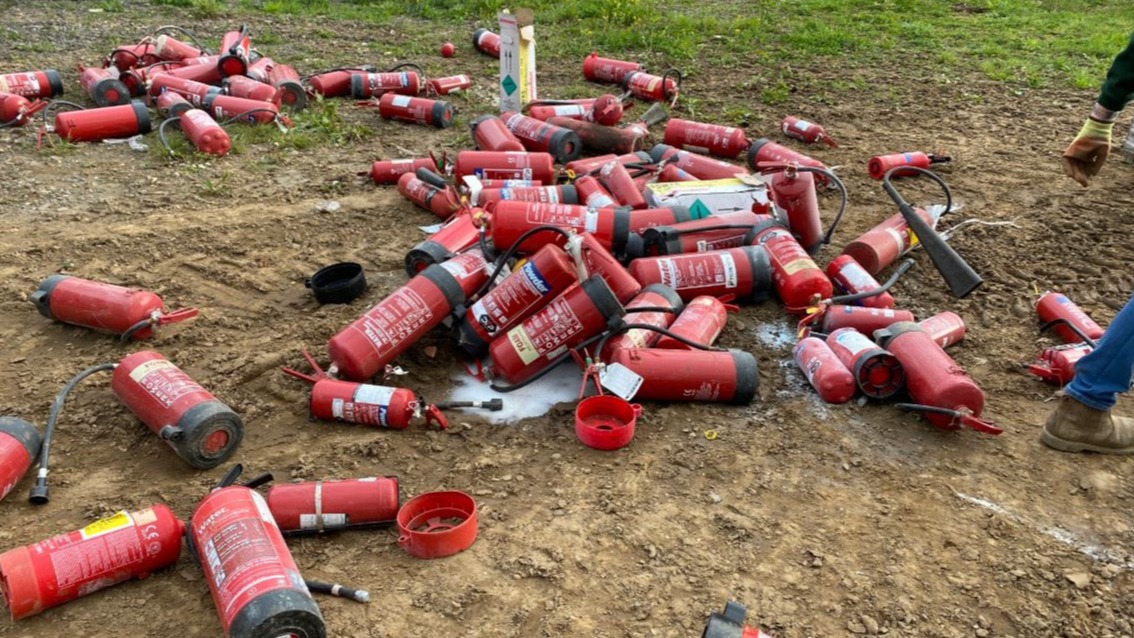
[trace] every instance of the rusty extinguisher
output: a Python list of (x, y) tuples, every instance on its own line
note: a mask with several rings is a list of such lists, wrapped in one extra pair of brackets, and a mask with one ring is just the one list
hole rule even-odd
[(428, 404), (415, 393), (409, 389), (345, 381), (331, 378), (315, 361), (305, 349), (302, 354), (316, 373), (310, 375), (285, 367), (280, 368), (284, 373), (312, 384), (309, 406), (310, 420), (337, 421), (400, 430), (407, 428), (414, 419), (424, 419), (426, 425), (434, 424), (441, 429), (446, 429), (448, 424), (442, 412), (434, 405)]
[(23, 619), (97, 591), (134, 579), (143, 579), (158, 570), (174, 565), (181, 555), (181, 542), (185, 526), (166, 505), (157, 504), (131, 512), (123, 510), (109, 517), (95, 521), (80, 529), (0, 554), (0, 588), (13, 620)]
[(61, 322), (119, 335), (122, 341), (133, 339), (141, 340), (153, 336), (158, 326), (180, 322), (198, 316), (197, 308), (189, 308), (173, 311), (166, 310), (164, 302), (157, 294), (146, 290), (131, 288), (65, 275), (52, 275), (41, 282), (38, 289), (28, 297), (43, 316)]

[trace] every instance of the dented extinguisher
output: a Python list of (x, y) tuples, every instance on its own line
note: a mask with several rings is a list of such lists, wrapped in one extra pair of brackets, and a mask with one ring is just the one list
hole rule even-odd
[(23, 619), (97, 591), (134, 579), (144, 579), (154, 572), (175, 564), (179, 559), (185, 526), (166, 505), (157, 504), (132, 512), (123, 510), (80, 529), (0, 554), (0, 588), (13, 620)]
[(118, 335), (122, 341), (146, 339), (154, 335), (157, 327), (182, 321), (198, 316), (197, 308), (189, 308), (173, 311), (166, 310), (163, 300), (153, 292), (64, 275), (52, 275), (41, 282), (38, 289), (28, 297), (43, 316), (64, 323), (81, 326)]
[(305, 349), (302, 354), (316, 374), (310, 375), (285, 367), (280, 368), (284, 373), (312, 384), (309, 406), (309, 416), (312, 420), (333, 421), (375, 426), (397, 430), (407, 429), (414, 419), (424, 419), (426, 425), (433, 424), (444, 430), (449, 426), (443, 414), (435, 405), (428, 404), (410, 389), (345, 381), (331, 378), (315, 361)]
[[(871, 178), (878, 180), (882, 180), (886, 173), (892, 169), (904, 166), (927, 169), (932, 165), (951, 161), (951, 157), (943, 154), (929, 154), (921, 152), (909, 152), (877, 156), (871, 158), (868, 162), (868, 172)], [(908, 170), (897, 170), (891, 177), (905, 177), (918, 175), (918, 171)]]
[(189, 549), (205, 576), (226, 638), (257, 638), (283, 635), (324, 638), (326, 633), (322, 615), (291, 554), (267, 503), (253, 488), (272, 479), (268, 474), (241, 485), (233, 485), (241, 469), (239, 465), (234, 467), (196, 507), (189, 521), (186, 538)]
[(331, 481), (310, 481), (277, 485), (270, 488), (266, 497), (268, 507), (281, 532), (286, 535), (295, 535), (368, 528), (393, 524), (400, 506), (399, 485), (397, 476), (378, 476), (358, 479)]
[(437, 326), (459, 306), (463, 305), (488, 279), (491, 264), (479, 250), (473, 249), (446, 261), (426, 268), (334, 336), (328, 343), (328, 353), (332, 362), (329, 373), (357, 381), (371, 378), (428, 332)]
[(821, 142), (832, 148), (837, 148), (838, 144), (830, 137), (822, 126), (791, 116), (786, 116), (781, 125), (781, 131), (788, 137), (809, 144)]
[(973, 379), (917, 324), (902, 322), (891, 326), (882, 345), (900, 361), (906, 373), (908, 391), (915, 404), (897, 404), (900, 409), (919, 412), (931, 425), (946, 430), (956, 430), (966, 427), (988, 434), (1000, 434), (1002, 429), (981, 418), (985, 397)]

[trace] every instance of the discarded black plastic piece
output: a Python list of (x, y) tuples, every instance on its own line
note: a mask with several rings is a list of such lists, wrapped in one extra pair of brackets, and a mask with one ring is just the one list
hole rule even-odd
[(309, 279), (305, 281), (305, 286), (311, 289), (316, 300), (322, 304), (342, 304), (349, 303), (363, 294), (367, 288), (367, 284), (362, 266), (353, 262), (343, 262), (327, 266), (319, 270)]

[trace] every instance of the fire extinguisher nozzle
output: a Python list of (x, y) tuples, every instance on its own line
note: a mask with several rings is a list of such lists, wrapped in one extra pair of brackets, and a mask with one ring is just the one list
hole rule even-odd
[(37, 478), (35, 484), (30, 491), (28, 500), (30, 504), (37, 505), (46, 505), (49, 501), (49, 489), (46, 483), (46, 478), (41, 476)]

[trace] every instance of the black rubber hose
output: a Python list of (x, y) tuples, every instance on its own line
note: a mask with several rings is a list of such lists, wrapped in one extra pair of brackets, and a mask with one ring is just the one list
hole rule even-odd
[(120, 338), (120, 342), (123, 343), (127, 342), (138, 332), (153, 323), (156, 325), (156, 319), (148, 318), (134, 324), (123, 333)]
[(1097, 347), (1095, 341), (1089, 337), (1077, 326), (1065, 319), (1059, 318), (1043, 324), (1040, 328), (1040, 333), (1045, 332), (1056, 326), (1061, 325), (1065, 326), (1073, 332), (1086, 344), (1093, 348)]
[[(169, 151), (171, 155), (176, 155), (175, 151), (172, 148), (165, 133), (166, 126), (172, 122), (177, 121), (180, 127), (180, 116), (173, 116), (162, 121), (158, 128), (158, 137), (161, 144)], [(137, 324), (128, 331), (128, 332), (133, 331)], [(124, 335), (123, 340), (124, 342), (126, 340)], [(150, 320), (146, 320), (147, 324)]]
[[(493, 383), (489, 386), (492, 390), (502, 393), (508, 393), (525, 387), (545, 376), (571, 356), (570, 350), (555, 358), (548, 366), (531, 377), (514, 385), (500, 386)], [(583, 348), (598, 340), (603, 337), (605, 333), (601, 333), (586, 340), (577, 346), (575, 350)]]
[(911, 259), (904, 260), (887, 281), (878, 288), (868, 291), (847, 295), (832, 297), (829, 302), (835, 304), (844, 304), (863, 299), (879, 295), (889, 290), (898, 280), (901, 276), (913, 266), (915, 262)]
[(352, 588), (340, 585), (305, 579), (305, 583), (310, 592), (324, 594), (351, 599), (364, 604), (369, 602), (369, 593), (365, 590)]
[(595, 359), (600, 360), (601, 354), (609, 338), (628, 331), (632, 329), (642, 329), (656, 332), (674, 339), (686, 345), (696, 349), (708, 351), (719, 351), (722, 349), (698, 343), (680, 335), (674, 333), (667, 329), (649, 324), (629, 323), (623, 323), (604, 333), (599, 341), (595, 351)]
[(515, 241), (511, 247), (496, 259), (497, 264), (491, 275), (483, 285), (470, 298), (476, 297), (485, 293), (493, 287), (494, 283), (506, 264), (515, 254), (522, 243), (531, 236), (538, 232), (553, 232), (558, 233), (568, 239), (573, 235), (559, 226), (544, 225), (532, 228), (525, 232)]
[(905, 201), (897, 191), (891, 182), (891, 178), (897, 171), (906, 170), (918, 172), (927, 176), (941, 186), (946, 198), (946, 208), (942, 215), (948, 214), (952, 209), (952, 198), (950, 189), (943, 179), (931, 171), (919, 167), (909, 166), (898, 166), (891, 169), (885, 173), (882, 179), (882, 184), (884, 189), (894, 202), (899, 204)]
[(81, 381), (95, 373), (108, 370), (112, 370), (117, 366), (115, 362), (92, 366), (84, 370), (68, 381), (56, 395), (51, 406), (38, 459), (39, 468), (37, 474), (36, 481), (29, 494), (29, 502), (36, 505), (42, 505), (49, 502), (49, 494), (46, 480), (48, 475), (50, 446), (58, 419), (64, 403), (67, 396)]

